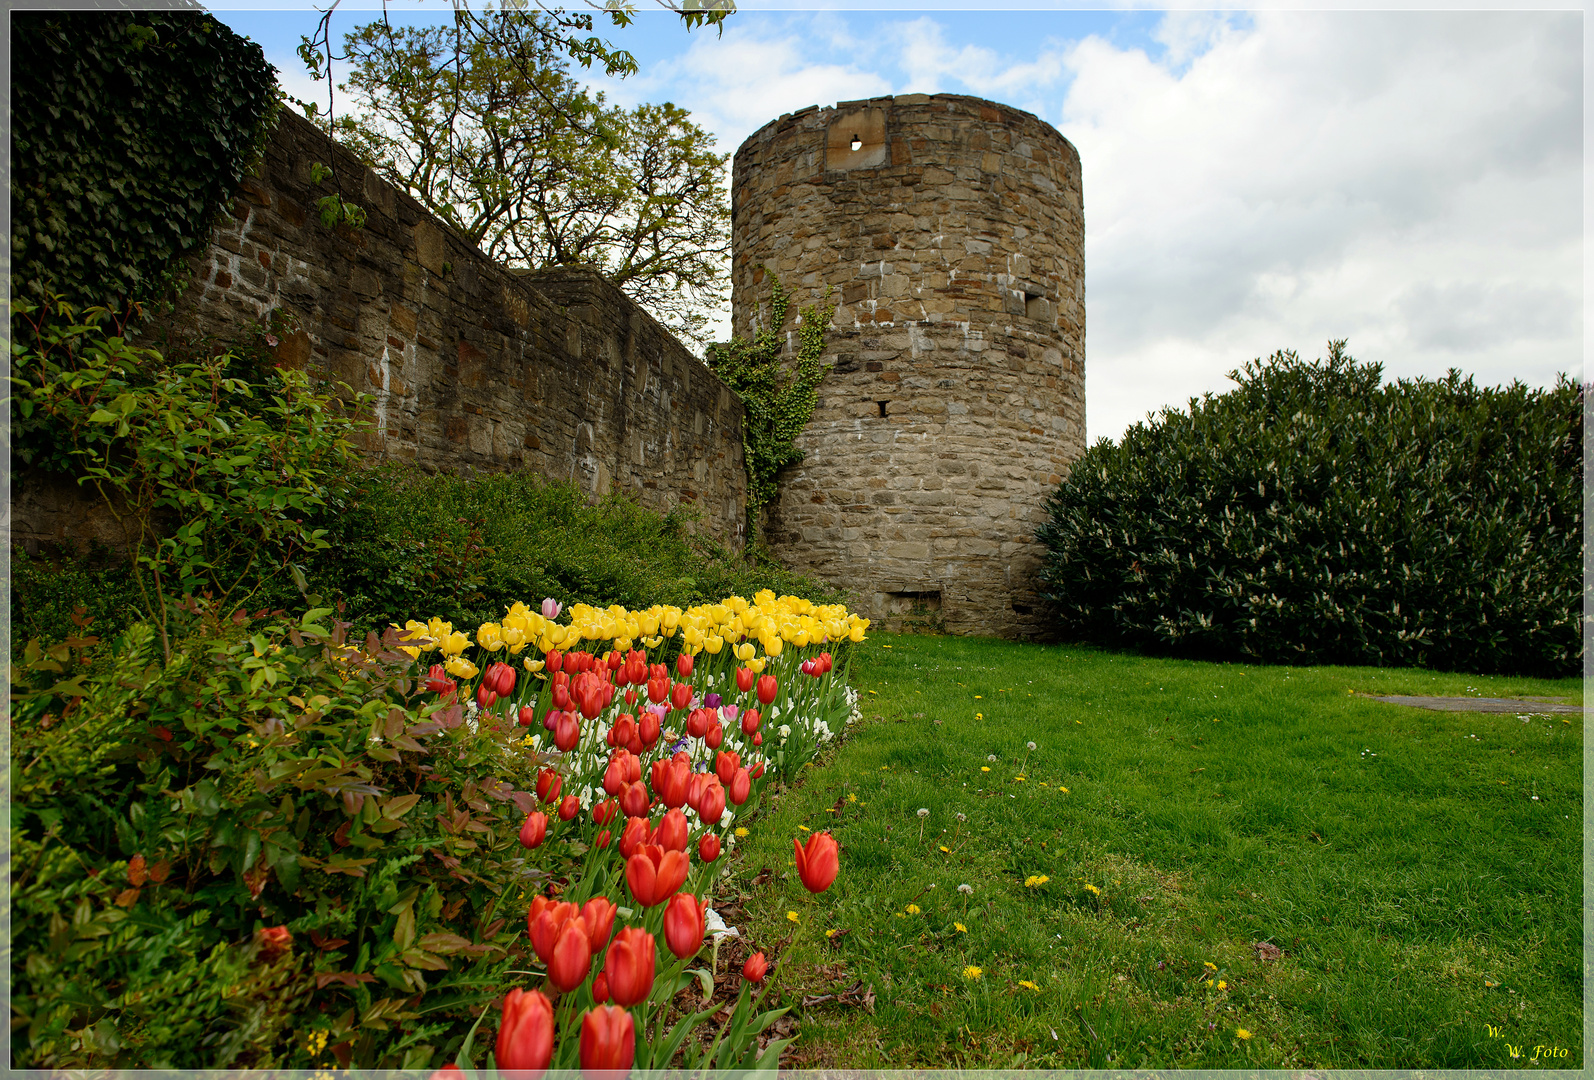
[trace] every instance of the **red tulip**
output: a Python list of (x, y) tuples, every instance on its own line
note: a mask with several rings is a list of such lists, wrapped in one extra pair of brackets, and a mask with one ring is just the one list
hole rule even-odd
[(686, 727), (688, 735), (694, 738), (701, 738), (706, 734), (714, 711), (702, 708), (692, 710), (689, 714)]
[(549, 1066), (553, 1054), (554, 1026), (553, 1008), (549, 999), (539, 991), (527, 992), (517, 988), (509, 991), (503, 1002), (503, 1013), (496, 1045), (495, 1060), (499, 1070), (530, 1070), (540, 1073)]
[(619, 669), (625, 663), (625, 657), (617, 650), (612, 650), (604, 657), (604, 663), (611, 672)]
[(701, 802), (703, 792), (707, 784), (709, 778), (708, 774), (694, 772), (689, 775), (686, 798), (686, 804), (697, 810)]
[(613, 799), (606, 799), (594, 805), (593, 810), (594, 821), (600, 825), (607, 825), (613, 820), (619, 809), (618, 803)]
[(591, 947), (588, 929), (581, 917), (577, 916), (567, 920), (561, 928), (547, 963), (549, 979), (560, 992), (569, 993), (584, 981), (590, 969)]
[(611, 729), (614, 745), (628, 749), (635, 743), (639, 742), (635, 720), (630, 713), (622, 713), (617, 718)]
[(804, 887), (814, 893), (823, 892), (832, 884), (839, 872), (839, 846), (828, 831), (811, 834), (806, 847), (794, 838), (794, 844), (797, 870)]
[(508, 697), (514, 689), (517, 674), (514, 668), (502, 662), (497, 662), (489, 666), (484, 677), (484, 682), (490, 685), (495, 693), (500, 697)]
[(722, 751), (716, 755), (715, 764), (715, 773), (723, 784), (729, 784), (741, 764), (739, 756), (735, 753)]
[(827, 651), (821, 653), (819, 658), (823, 666), (822, 673), (827, 673), (833, 669), (833, 659), (831, 654)]
[(646, 999), (652, 988), (655, 974), (656, 946), (652, 935), (638, 927), (627, 927), (620, 930), (607, 950), (604, 968), (611, 996), (616, 1004), (628, 1008)]
[(559, 805), (558, 815), (562, 821), (572, 820), (580, 811), (580, 802), (576, 795), (572, 794), (566, 796)]
[(456, 683), (448, 678), (445, 666), (441, 664), (435, 664), (430, 667), (429, 676), (425, 682), (425, 688), (430, 692), (441, 695), (453, 692), (456, 687)]
[(625, 1071), (631, 1068), (635, 1055), (635, 1025), (631, 1013), (625, 1009), (610, 1005), (599, 1005), (587, 1012), (582, 1021), (579, 1050), (580, 1068), (589, 1071)]
[(548, 652), (545, 657), (545, 670), (555, 674), (560, 671), (562, 666), (563, 656), (559, 650), (555, 649)]
[(677, 710), (685, 709), (690, 704), (692, 697), (692, 689), (689, 684), (683, 682), (674, 684), (669, 693), (669, 700), (672, 707)]
[(518, 719), (520, 726), (529, 727), (535, 721), (535, 707), (532, 705), (526, 705), (521, 707), (518, 713)]
[(803, 675), (816, 676), (819, 674), (815, 660), (811, 658), (802, 662), (800, 666), (800, 670)]
[(621, 807), (628, 816), (640, 817), (645, 816), (651, 804), (651, 796), (645, 784), (640, 781), (636, 781), (627, 785), (622, 791), (619, 797)]
[(670, 693), (671, 689), (670, 683), (667, 677), (663, 678), (656, 677), (648, 680), (647, 685), (647, 694), (650, 702), (659, 703), (666, 700)]
[(612, 796), (617, 796), (627, 784), (626, 771), (623, 760), (617, 756), (611, 759), (605, 770), (602, 785), (605, 792)]
[(663, 930), (667, 946), (676, 957), (683, 960), (697, 953), (701, 947), (704, 935), (705, 923), (702, 906), (693, 894), (678, 892), (668, 902), (663, 919)]
[(528, 914), (528, 939), (539, 958), (546, 964), (550, 962), (561, 931), (566, 923), (579, 916), (579, 909), (572, 903), (549, 901), (543, 897), (536, 897)]
[(556, 709), (563, 710), (569, 710), (573, 704), (568, 687), (561, 684), (554, 684), (551, 693), (551, 702)]
[(477, 700), (478, 706), (482, 709), (487, 709), (497, 702), (497, 694), (485, 681), (479, 685), (477, 693)]
[(740, 720), (743, 733), (747, 735), (753, 735), (758, 731), (761, 721), (761, 714), (759, 710), (750, 709), (742, 712)]
[(728, 795), (731, 803), (736, 806), (740, 806), (747, 801), (750, 795), (751, 785), (751, 777), (747, 768), (739, 768), (733, 777), (728, 789)]
[(687, 678), (691, 676), (693, 672), (694, 662), (693, 656), (689, 654), (683, 653), (677, 656), (676, 665), (677, 674), (682, 678)]
[(707, 833), (701, 837), (698, 846), (698, 853), (701, 861), (708, 863), (715, 861), (721, 853), (721, 844), (719, 836), (713, 833)]
[(558, 799), (559, 787), (561, 779), (560, 774), (552, 769), (544, 768), (539, 770), (535, 788), (538, 800), (542, 802), (552, 802)]
[[(764, 774), (765, 768), (765, 763), (760, 761), (751, 769), (749, 774), (751, 778), (756, 780)], [(761, 737), (755, 736), (754, 742), (757, 746), (761, 741)]]
[(685, 881), (689, 868), (689, 858), (684, 852), (668, 850), (656, 845), (643, 845), (627, 859), (625, 873), (627, 884), (633, 897), (644, 907), (651, 907), (663, 902), (676, 892)]
[(658, 742), (660, 735), (660, 721), (658, 715), (649, 710), (641, 714), (638, 723), (638, 735), (645, 749), (650, 749)]
[(650, 830), (649, 820), (642, 817), (630, 816), (620, 834), (619, 849), (622, 858), (629, 859), (636, 851), (638, 847), (648, 842)]
[(428, 1080), (459, 1080), (463, 1074), (463, 1070), (455, 1063), (449, 1063), (434, 1072)]
[(638, 700), (638, 695), (634, 689), (628, 688), (625, 692), (623, 696), (628, 707), (634, 707)]
[(777, 681), (774, 675), (761, 675), (757, 682), (757, 696), (759, 701), (766, 706), (773, 702), (777, 694)]
[(744, 978), (753, 983), (761, 983), (767, 972), (768, 964), (764, 954), (760, 952), (750, 956), (744, 965), (743, 974)]
[(541, 845), (546, 835), (548, 820), (543, 813), (534, 811), (528, 815), (519, 833), (519, 841), (526, 849), (534, 849)]
[(580, 738), (580, 726), (573, 712), (561, 712), (554, 730), (555, 745), (562, 752), (568, 752), (574, 749)]
[(756, 747), (761, 747), (763, 740), (761, 733), (755, 733), (752, 739), (752, 744)]
[(611, 834), (609, 830), (605, 829), (599, 832), (595, 839), (595, 846), (600, 849), (607, 848), (611, 839)]
[(671, 760), (657, 763), (654, 770), (654, 790), (665, 806), (671, 808), (678, 808), (687, 802), (688, 788), (693, 775), (689, 764), (681, 761)]
[(650, 842), (669, 850), (685, 851), (688, 843), (689, 827), (684, 813), (679, 809), (670, 809), (665, 813)]
[(709, 749), (717, 750), (723, 741), (724, 735), (724, 731), (722, 725), (715, 721), (709, 728), (704, 738), (705, 744)]
[(592, 990), (594, 1001), (599, 1004), (607, 1002), (610, 998), (607, 975), (602, 970), (593, 978)]
[(755, 673), (749, 668), (742, 667), (737, 669), (735, 678), (739, 692), (745, 693), (753, 688), (755, 679)]
[(717, 825), (726, 808), (726, 791), (715, 776), (709, 775), (701, 799), (697, 808), (700, 817), (706, 826), (712, 827)]
[(586, 924), (592, 953), (597, 954), (603, 951), (611, 935), (617, 911), (617, 905), (606, 897), (598, 896), (590, 899), (580, 908), (582, 921)]

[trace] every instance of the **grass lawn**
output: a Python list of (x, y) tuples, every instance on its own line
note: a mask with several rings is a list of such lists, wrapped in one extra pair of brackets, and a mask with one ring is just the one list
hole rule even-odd
[[(1152, 659), (1073, 646), (1042, 646), (983, 639), (873, 634), (852, 665), (865, 720), (772, 806), (740, 849), (728, 904), (754, 942), (781, 954), (777, 976), (798, 1001), (802, 1036), (787, 1064), (854, 1068), (1055, 1067), (1581, 1068), (1582, 725), (1577, 717), (1435, 712), (1372, 701), (1353, 693), (1554, 697), (1581, 704), (1581, 682), (1453, 675), (1414, 670), (1261, 667)], [(828, 893), (810, 898), (793, 873), (789, 836), (829, 828), (842, 844), (842, 874)]]

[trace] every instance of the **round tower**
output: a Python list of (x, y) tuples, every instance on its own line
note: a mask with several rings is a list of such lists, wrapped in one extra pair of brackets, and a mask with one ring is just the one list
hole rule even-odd
[(830, 298), (836, 305), (817, 408), (797, 444), (806, 457), (781, 475), (781, 493), (766, 518), (765, 537), (782, 562), (853, 591), (859, 610), (888, 625), (921, 623), (953, 632), (1026, 636), (1042, 632), (1034, 581), (1043, 554), (1033, 535), (1047, 496), (1084, 448), (1084, 235), (1080, 165), (1076, 149), (1046, 122), (1016, 109), (963, 95), (905, 95), (813, 107), (777, 119), (747, 138), (735, 155), (733, 170), (733, 329), (747, 338), (769, 317), (770, 272), (793, 294), (787, 327), (793, 347), (798, 308)]

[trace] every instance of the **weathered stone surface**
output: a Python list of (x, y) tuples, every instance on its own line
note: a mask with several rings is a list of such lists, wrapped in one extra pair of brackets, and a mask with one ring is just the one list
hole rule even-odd
[(766, 538), (783, 562), (852, 590), (860, 610), (889, 622), (928, 613), (952, 632), (1023, 636), (1042, 632), (1033, 580), (1042, 552), (1032, 533), (1045, 497), (1084, 449), (1084, 233), (1079, 155), (1055, 130), (1030, 114), (976, 98), (909, 94), (792, 113), (757, 131), (738, 149), (733, 166), (733, 328), (748, 338), (768, 315), (767, 266), (794, 294), (790, 330), (800, 307), (829, 297), (838, 303), (827, 345), (828, 374), (813, 419), (798, 441), (805, 459), (782, 475), (782, 491), (765, 524)]
[(360, 231), (327, 229), (304, 210), (333, 189), (309, 183), (310, 163), (328, 160), (328, 140), (306, 121), (286, 110), (257, 175), (244, 183), (231, 215), (195, 259), (195, 284), (181, 299), (173, 321), (182, 333), (237, 339), (275, 308), (292, 316), (301, 329), (283, 344), (280, 360), (313, 367), (371, 393), (377, 429), (364, 447), (371, 458), (412, 461), (427, 469), (527, 469), (577, 483), (594, 496), (606, 494), (612, 483), (662, 513), (684, 502), (698, 504), (705, 528), (738, 547), (744, 539), (745, 503), (741, 402), (692, 353), (615, 287), (590, 270), (574, 267), (529, 274), (505, 269), (459, 239), (412, 198), (385, 183), (340, 146), (332, 149), (334, 175), (351, 178), (369, 219)]

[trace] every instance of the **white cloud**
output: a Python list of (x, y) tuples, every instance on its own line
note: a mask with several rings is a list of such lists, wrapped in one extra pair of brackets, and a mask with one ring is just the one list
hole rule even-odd
[(1268, 12), (1245, 29), (1195, 16), (1171, 16), (1158, 32), (1169, 51), (1160, 61), (1091, 38), (1067, 55), (1073, 78), (1056, 123), (1081, 152), (1087, 228), (1087, 399), (1091, 437), (1116, 437), (1126, 424), (1201, 391), (1226, 389), (1225, 372), (1282, 347), (1317, 356), (1328, 337), (1349, 337), (1351, 354), (1384, 363), (1386, 376), (1439, 375), (1453, 365), (1485, 382), (1552, 383), (1557, 371), (1581, 372), (1581, 55), (1578, 16), (1545, 13), (1335, 14)]

